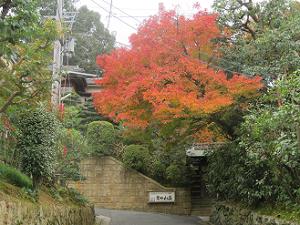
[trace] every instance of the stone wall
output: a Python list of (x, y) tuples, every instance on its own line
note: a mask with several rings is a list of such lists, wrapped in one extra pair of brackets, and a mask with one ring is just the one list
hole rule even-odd
[(300, 224), (281, 220), (280, 219), (269, 216), (261, 215), (250, 210), (227, 204), (223, 203), (217, 203), (214, 208), (210, 221), (215, 225), (298, 225)]
[(85, 207), (71, 206), (55, 205), (41, 206), (33, 204), (26, 202), (11, 202), (6, 200), (0, 201), (0, 225), (95, 225), (95, 216), (93, 207)]
[[(74, 183), (70, 183), (69, 186), (73, 187), (80, 191), (83, 194), (97, 207), (113, 209), (124, 209), (151, 212), (155, 212), (186, 215), (190, 214), (191, 208), (191, 198), (189, 189), (179, 188), (166, 188), (155, 181), (134, 170), (127, 168), (119, 161), (111, 157), (103, 157), (99, 158), (92, 158), (84, 160), (81, 164), (81, 173), (86, 179), (86, 180)], [(175, 203), (161, 203), (153, 204), (148, 203), (148, 194), (150, 191), (167, 192), (175, 191)]]

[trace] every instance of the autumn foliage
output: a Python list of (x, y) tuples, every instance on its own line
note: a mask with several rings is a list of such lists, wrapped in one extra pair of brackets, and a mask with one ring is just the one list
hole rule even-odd
[(97, 57), (97, 63), (105, 71), (103, 79), (97, 82), (104, 88), (101, 92), (94, 94), (94, 104), (99, 112), (108, 116), (116, 121), (123, 121), (125, 125), (135, 127), (146, 127), (152, 121), (158, 121), (164, 123), (170, 122), (175, 118), (189, 118), (214, 113), (235, 103), (240, 97), (249, 98), (256, 94), (262, 85), (259, 77), (249, 78), (236, 74), (229, 80), (223, 71), (216, 71), (205, 63), (213, 53), (215, 47), (211, 40), (222, 35), (216, 24), (216, 15), (205, 12), (199, 12), (190, 19), (178, 15), (173, 11), (168, 12), (161, 10), (159, 14), (148, 19), (130, 39), (132, 49), (117, 49), (110, 54)]

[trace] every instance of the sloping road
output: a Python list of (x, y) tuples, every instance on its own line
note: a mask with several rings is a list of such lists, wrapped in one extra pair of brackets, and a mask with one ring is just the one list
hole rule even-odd
[(200, 221), (197, 217), (185, 216), (170, 215), (153, 213), (148, 213), (132, 211), (117, 210), (113, 210), (105, 209), (95, 208), (95, 211), (97, 215), (101, 215), (112, 218), (111, 225), (204, 225), (205, 223), (200, 222)]

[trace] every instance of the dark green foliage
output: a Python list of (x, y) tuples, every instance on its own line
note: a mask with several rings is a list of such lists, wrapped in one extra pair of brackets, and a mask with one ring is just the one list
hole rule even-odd
[(183, 177), (186, 175), (183, 173), (187, 171), (183, 170), (181, 170), (183, 169), (179, 167), (181, 166), (175, 164), (171, 164), (171, 165), (167, 167), (166, 172), (166, 177), (169, 182), (175, 181), (179, 181)]
[(151, 156), (148, 149), (145, 147), (141, 145), (128, 145), (124, 150), (123, 156), (122, 156), (124, 164), (131, 168), (132, 168), (140, 172), (145, 173), (147, 172), (150, 161)]
[(66, 106), (64, 111), (63, 124), (65, 128), (78, 128), (80, 123), (80, 118), (77, 116), (79, 116), (80, 108), (77, 106)]
[(86, 131), (88, 124), (94, 121), (104, 121), (108, 119), (106, 118), (105, 118), (97, 113), (94, 107), (92, 98), (88, 98), (84, 104), (84, 105), (80, 107), (80, 110), (78, 116), (79, 121), (78, 129), (84, 132)]
[(32, 188), (32, 182), (30, 178), (15, 168), (11, 167), (7, 165), (3, 164), (0, 163), (0, 179), (4, 179), (7, 182), (13, 185), (23, 188)]
[(300, 149), (299, 139), (300, 115), (300, 73), (297, 72), (281, 80), (277, 81), (275, 86), (268, 91), (261, 99), (259, 103), (251, 109), (249, 115), (245, 116), (245, 120), (240, 129), (240, 136), (236, 143), (211, 155), (209, 158), (208, 174), (210, 186), (210, 190), (223, 198), (236, 200), (245, 202), (251, 205), (264, 202), (271, 203), (285, 203), (283, 204), (295, 203), (300, 204), (300, 164)]
[(96, 12), (89, 10), (85, 5), (78, 10), (78, 14), (75, 21), (73, 28), (73, 34), (76, 39), (75, 54), (70, 60), (70, 64), (74, 65), (78, 65), (82, 68), (89, 73), (99, 73), (99, 68), (96, 64), (96, 57), (101, 54), (108, 53), (113, 48), (115, 41), (115, 37), (109, 33), (109, 31), (105, 28), (103, 24), (100, 20), (100, 14)]
[(113, 144), (115, 143), (116, 139), (116, 132), (114, 126), (110, 123), (106, 121), (95, 121), (88, 124), (86, 135), (86, 137), (87, 143), (91, 152), (94, 153), (101, 155), (111, 155), (113, 151)]
[(56, 145), (59, 126), (59, 122), (57, 120), (55, 115), (42, 107), (38, 107), (40, 108), (34, 110), (23, 113), (20, 117), (18, 121), (18, 129), (19, 131), (17, 149), (19, 156), (20, 154), (21, 167), (24, 172), (33, 178), (33, 184), (35, 188), (44, 180), (48, 180), (52, 178), (54, 174), (54, 167), (56, 160), (56, 149), (57, 149)]
[(240, 201), (250, 205), (256, 205), (259, 203), (266, 201), (273, 204), (277, 199), (282, 190), (279, 180), (274, 180), (274, 172), (272, 166), (267, 159), (257, 160), (251, 159), (247, 154), (245, 150), (239, 149), (237, 145), (231, 144), (217, 151), (213, 154), (209, 156), (208, 177), (208, 183), (209, 181), (208, 189), (212, 194), (217, 194), (220, 199), (233, 200)]
[[(122, 130), (122, 140), (125, 144), (130, 146), (132, 145), (143, 146), (148, 149), (149, 158), (144, 165), (139, 168), (143, 168), (143, 173), (148, 176), (167, 186), (187, 186), (189, 183), (189, 178), (190, 170), (186, 162), (186, 156), (185, 152), (187, 144), (190, 140), (185, 133), (185, 128), (177, 125), (183, 125), (185, 121), (175, 121), (170, 124), (154, 124), (145, 130), (129, 129)], [(136, 154), (139, 158), (141, 154), (137, 151), (132, 151), (131, 156), (133, 159)], [(126, 147), (124, 150), (124, 154), (126, 154)], [(124, 157), (122, 159), (124, 162)]]

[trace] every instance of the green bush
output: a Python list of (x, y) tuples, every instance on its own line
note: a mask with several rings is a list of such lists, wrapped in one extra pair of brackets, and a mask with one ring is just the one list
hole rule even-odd
[(4, 164), (0, 164), (0, 178), (13, 185), (23, 188), (32, 188), (32, 182), (30, 178), (15, 168), (9, 166)]
[(282, 188), (279, 180), (275, 180), (275, 173), (274, 169), (267, 159), (255, 160), (248, 156), (246, 151), (238, 147), (238, 145), (233, 143), (226, 146), (220, 149), (209, 156), (208, 175), (208, 190), (212, 193), (216, 195), (221, 199), (241, 201), (249, 205), (256, 205), (262, 202), (274, 203), (276, 200), (279, 193), (282, 193)]
[(151, 156), (148, 149), (141, 145), (128, 145), (124, 150), (124, 152), (122, 158), (125, 165), (138, 171), (143, 173), (147, 173), (148, 168), (150, 161)]
[(113, 151), (113, 144), (115, 143), (116, 139), (116, 132), (114, 128), (113, 124), (110, 123), (106, 121), (95, 121), (88, 124), (86, 136), (87, 142), (91, 152), (96, 153), (100, 155), (111, 155)]
[(180, 167), (180, 165), (176, 164), (172, 164), (168, 166), (166, 170), (166, 177), (169, 182), (170, 183), (177, 185), (175, 184), (180, 184), (180, 180), (187, 174), (185, 174), (186, 170), (185, 169)]
[(300, 204), (300, 163), (299, 138), (300, 116), (300, 72), (278, 81), (261, 99), (259, 103), (251, 109), (250, 113), (246, 116), (240, 130), (240, 136), (235, 144), (228, 147), (213, 154), (209, 157), (209, 162), (208, 174), (211, 191), (223, 198), (229, 199), (233, 199), (245, 202), (250, 205), (254, 205), (260, 203)]
[(54, 194), (59, 196), (56, 197), (67, 199), (76, 204), (80, 205), (84, 205), (88, 204), (88, 200), (79, 192), (76, 189), (72, 188), (66, 188), (62, 187), (64, 188), (60, 188), (56, 191), (57, 190), (53, 190), (51, 191), (56, 193)]
[(48, 181), (53, 178), (55, 170), (56, 159), (57, 155), (57, 140), (59, 128), (59, 123), (56, 117), (53, 113), (48, 111), (44, 107), (40, 107), (34, 110), (24, 112), (19, 118), (18, 123), (18, 130), (19, 134), (17, 140), (17, 150), (21, 160), (21, 166), (22, 170), (28, 175), (32, 176), (34, 188), (36, 188), (44, 181)]

